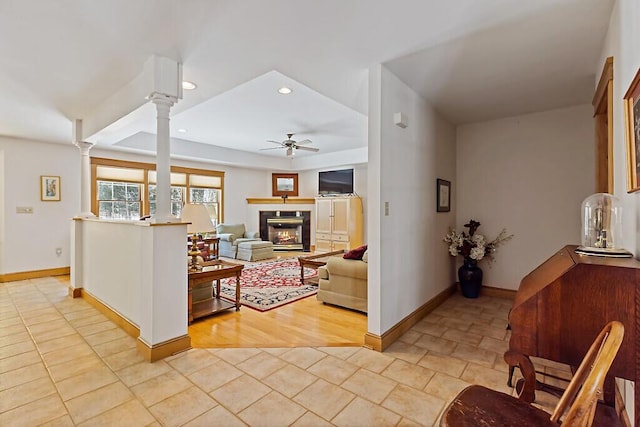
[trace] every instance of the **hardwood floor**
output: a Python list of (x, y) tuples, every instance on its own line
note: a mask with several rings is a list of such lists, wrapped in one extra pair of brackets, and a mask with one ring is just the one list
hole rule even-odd
[[(299, 301), (265, 312), (260, 312), (244, 306), (237, 312), (231, 310), (195, 321), (188, 327), (192, 346), (198, 348), (229, 347), (302, 347), (325, 346), (361, 346), (364, 342), (364, 336), (367, 331), (367, 318), (366, 314), (324, 304), (318, 301), (314, 295)], [(279, 254), (280, 258), (298, 257), (297, 253), (288, 252)]]

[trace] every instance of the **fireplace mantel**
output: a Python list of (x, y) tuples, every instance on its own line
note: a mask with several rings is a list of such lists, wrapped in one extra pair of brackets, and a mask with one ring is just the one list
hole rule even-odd
[(248, 204), (307, 204), (311, 205), (315, 204), (315, 198), (292, 198), (294, 197), (284, 199), (280, 197), (273, 197), (271, 198), (246, 198)]

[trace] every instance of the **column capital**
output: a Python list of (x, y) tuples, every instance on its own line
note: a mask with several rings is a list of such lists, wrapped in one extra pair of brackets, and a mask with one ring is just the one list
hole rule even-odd
[(76, 141), (75, 140), (74, 145), (78, 147), (83, 155), (88, 154), (90, 150), (96, 144), (92, 143), (83, 141)]
[(146, 98), (150, 101), (156, 104), (162, 104), (167, 105), (170, 107), (179, 100), (174, 96), (158, 92), (153, 92)]

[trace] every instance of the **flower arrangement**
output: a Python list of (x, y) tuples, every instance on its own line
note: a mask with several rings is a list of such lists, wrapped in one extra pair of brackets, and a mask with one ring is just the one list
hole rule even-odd
[(491, 241), (487, 241), (484, 235), (476, 234), (477, 229), (481, 225), (479, 221), (471, 220), (463, 226), (469, 229), (468, 233), (463, 231), (459, 233), (451, 228), (443, 240), (449, 244), (449, 251), (452, 256), (462, 255), (466, 262), (470, 260), (476, 262), (481, 260), (486, 257), (491, 263), (494, 259), (493, 254), (499, 246), (512, 238), (514, 234), (508, 235), (506, 229), (503, 229), (495, 239)]

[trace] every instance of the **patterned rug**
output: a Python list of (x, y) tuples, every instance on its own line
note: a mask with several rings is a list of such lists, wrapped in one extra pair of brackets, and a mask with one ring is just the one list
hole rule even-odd
[[(300, 285), (300, 265), (296, 259), (262, 263), (246, 267), (242, 270), (241, 281), (241, 304), (259, 311), (267, 311), (310, 296), (317, 293), (317, 286), (311, 285)], [(231, 279), (222, 279), (221, 284), (221, 297), (233, 301), (235, 297), (235, 278)], [(305, 278), (317, 277), (317, 270), (305, 268)]]

